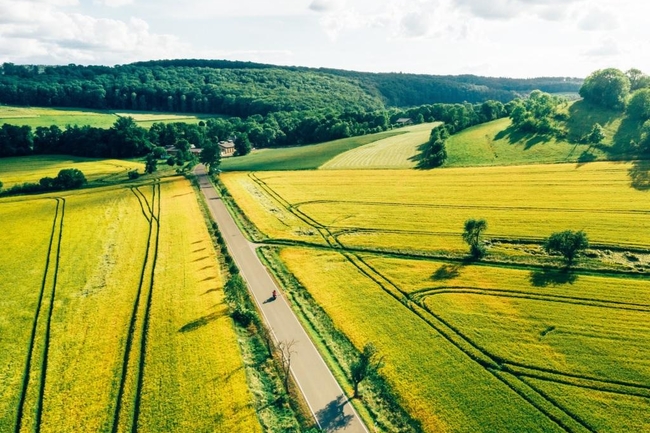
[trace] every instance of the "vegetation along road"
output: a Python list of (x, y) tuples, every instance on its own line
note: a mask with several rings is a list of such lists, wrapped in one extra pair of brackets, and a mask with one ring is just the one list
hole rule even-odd
[(255, 253), (255, 246), (246, 239), (218, 196), (203, 167), (198, 167), (197, 172), (201, 190), (205, 196), (213, 217), (216, 221), (232, 255), (247, 283), (266, 321), (278, 343), (288, 344), (295, 342), (291, 359), (291, 371), (320, 427), (327, 432), (343, 431), (348, 432), (368, 432), (362, 422), (287, 303), (282, 296), (272, 299), (272, 290), (279, 290)]

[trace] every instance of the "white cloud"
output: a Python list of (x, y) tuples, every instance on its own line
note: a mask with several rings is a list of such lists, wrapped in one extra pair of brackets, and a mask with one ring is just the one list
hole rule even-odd
[(0, 58), (18, 58), (25, 62), (47, 55), (51, 61), (63, 63), (73, 62), (114, 63), (148, 58), (177, 57), (179, 53), (186, 53), (189, 47), (181, 43), (176, 36), (150, 33), (148, 24), (143, 20), (136, 18), (121, 20), (91, 17), (83, 14), (65, 11), (52, 2), (46, 3), (0, 0), (0, 41)]
[(606, 39), (599, 44), (583, 52), (583, 56), (590, 57), (613, 57), (621, 55), (623, 51), (615, 40), (611, 39)]
[(318, 12), (328, 12), (341, 9), (345, 4), (343, 0), (313, 0), (308, 7), (311, 10)]
[(94, 3), (110, 7), (120, 7), (132, 4), (134, 3), (134, 0), (94, 0)]
[(488, 1), (482, 0), (453, 0), (454, 4), (474, 16), (488, 20), (499, 19), (511, 19), (524, 14), (530, 14), (548, 20), (555, 20), (563, 18), (565, 15), (566, 8), (569, 4), (584, 1), (582, 0), (492, 0)]
[(619, 27), (619, 23), (615, 14), (609, 11), (605, 11), (600, 9), (592, 9), (578, 21), (578, 27), (582, 30), (592, 31), (607, 30), (613, 30)]

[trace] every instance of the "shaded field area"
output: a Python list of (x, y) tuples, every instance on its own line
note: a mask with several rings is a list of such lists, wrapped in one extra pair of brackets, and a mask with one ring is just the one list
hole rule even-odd
[(606, 247), (646, 249), (650, 242), (650, 236), (645, 229), (650, 222), (647, 192), (634, 187), (631, 176), (635, 169), (635, 164), (600, 162), (579, 166), (575, 164), (446, 169), (427, 172), (409, 170), (345, 171), (345, 177), (334, 171), (256, 173), (252, 174), (236, 173), (222, 175), (223, 181), (240, 206), (256, 226), (269, 238), (332, 245), (338, 243), (349, 248), (366, 248), (415, 253), (438, 252), (461, 253), (467, 249), (461, 238), (463, 223), (467, 218), (485, 218), (488, 223), (487, 237), (515, 242), (538, 244), (552, 232), (569, 229), (586, 230), (592, 243)]
[(41, 126), (46, 127), (56, 125), (63, 128), (69, 125), (89, 125), (95, 127), (108, 128), (112, 126), (119, 117), (133, 117), (136, 123), (143, 127), (148, 127), (155, 122), (173, 122), (196, 123), (205, 118), (218, 117), (214, 116), (193, 115), (173, 113), (164, 113), (129, 111), (115, 111), (80, 109), (33, 107), (24, 107), (0, 105), (0, 125), (6, 123), (22, 126), (25, 125), (34, 128)]
[(4, 340), (0, 357), (0, 429), (4, 431), (80, 432), (180, 431), (261, 431), (250, 395), (232, 321), (225, 311), (221, 276), (213, 245), (189, 181), (178, 178), (167, 181), (135, 184), (128, 187), (107, 187), (61, 193), (60, 197), (32, 196), (0, 200), (1, 233), (0, 284), (4, 289), (0, 302), (0, 334)]
[(98, 159), (78, 157), (63, 155), (46, 155), (38, 156), (0, 158), (0, 179), (3, 183), (3, 188), (8, 188), (16, 184), (28, 183), (37, 183), (43, 177), (55, 177), (61, 169), (75, 168), (81, 170), (89, 182), (95, 182), (99, 184), (120, 179), (127, 179), (128, 171), (137, 170), (141, 173), (144, 172), (144, 164), (136, 161)]

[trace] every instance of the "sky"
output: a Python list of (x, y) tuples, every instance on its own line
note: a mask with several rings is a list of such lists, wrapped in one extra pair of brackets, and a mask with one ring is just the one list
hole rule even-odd
[(624, 71), (634, 67), (650, 74), (650, 2), (641, 0), (201, 0), (0, 0), (0, 63), (31, 64), (90, 64), (113, 65), (145, 60), (187, 58), (242, 60), (274, 64), (332, 68), (374, 72), (395, 72), (429, 74), (468, 74), (522, 78), (543, 76), (584, 77), (598, 69), (614, 66)]

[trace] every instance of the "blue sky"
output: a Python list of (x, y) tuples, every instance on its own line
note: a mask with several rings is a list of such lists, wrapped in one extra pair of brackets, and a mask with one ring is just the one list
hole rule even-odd
[(0, 62), (51, 64), (121, 64), (141, 60), (172, 58), (199, 58), (245, 60), (276, 64), (335, 68), (379, 72), (406, 72), (430, 74), (471, 74), (514, 77), (557, 76), (583, 77), (599, 68), (614, 67), (626, 70), (634, 66), (650, 74), (650, 27), (647, 23), (650, 3), (638, 0), (263, 0), (210, 1), (205, 0), (0, 0)]

